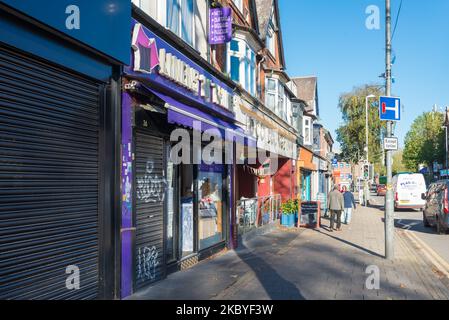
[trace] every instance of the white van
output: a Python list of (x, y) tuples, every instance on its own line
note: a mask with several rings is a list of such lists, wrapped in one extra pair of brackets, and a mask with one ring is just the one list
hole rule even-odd
[(421, 174), (402, 173), (393, 177), (393, 186), (395, 201), (394, 200), (395, 208), (400, 209), (419, 209), (421, 210), (425, 207), (426, 201), (422, 199), (422, 194), (425, 194), (427, 191), (424, 176)]

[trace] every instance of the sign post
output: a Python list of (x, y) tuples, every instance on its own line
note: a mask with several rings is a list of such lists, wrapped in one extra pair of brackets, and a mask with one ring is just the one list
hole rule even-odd
[(397, 151), (398, 149), (398, 138), (394, 137), (390, 137), (392, 138), (384, 138), (384, 150), (389, 151)]
[(400, 121), (401, 117), (400, 98), (394, 97), (380, 97), (379, 107), (380, 115), (380, 120), (383, 121)]

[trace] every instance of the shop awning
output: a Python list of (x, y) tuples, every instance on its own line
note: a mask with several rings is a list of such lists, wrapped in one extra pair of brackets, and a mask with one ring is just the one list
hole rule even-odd
[(206, 113), (194, 107), (185, 104), (169, 96), (147, 87), (145, 88), (165, 102), (166, 102), (168, 123), (176, 124), (194, 129), (194, 122), (200, 123), (202, 132), (212, 129), (218, 129), (222, 138), (239, 142), (243, 140), (245, 145), (255, 147), (257, 143), (255, 140), (246, 135), (243, 129), (232, 123), (225, 120)]

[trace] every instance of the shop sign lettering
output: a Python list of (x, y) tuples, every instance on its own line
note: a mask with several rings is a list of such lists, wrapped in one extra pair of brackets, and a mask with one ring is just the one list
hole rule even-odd
[(148, 37), (143, 29), (142, 25), (138, 23), (134, 26), (132, 47), (134, 51), (134, 71), (149, 74), (156, 73), (184, 88), (188, 90), (194, 95), (202, 98), (207, 102), (213, 103), (229, 110), (232, 102), (231, 95), (226, 89), (209, 79), (199, 71), (172, 53), (168, 52), (166, 48), (158, 48), (157, 39)]

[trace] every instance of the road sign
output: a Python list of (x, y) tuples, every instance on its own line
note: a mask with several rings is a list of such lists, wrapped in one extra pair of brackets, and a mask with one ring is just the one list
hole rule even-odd
[(389, 150), (393, 151), (397, 151), (398, 149), (398, 138), (392, 137), (394, 138), (384, 138), (384, 149), (388, 151)]
[(379, 106), (379, 108), (380, 120), (387, 121), (400, 121), (401, 119), (401, 108), (400, 98), (392, 97), (380, 97)]

